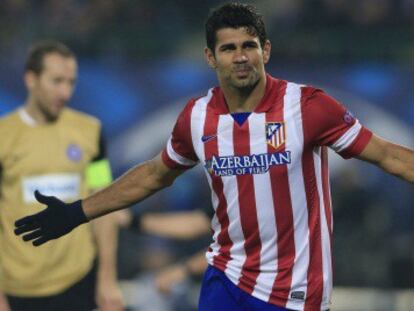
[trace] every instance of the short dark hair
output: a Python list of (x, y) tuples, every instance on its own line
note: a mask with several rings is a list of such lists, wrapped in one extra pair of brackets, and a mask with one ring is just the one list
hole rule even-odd
[(68, 58), (72, 58), (76, 59), (75, 54), (64, 44), (58, 41), (50, 40), (44, 40), (46, 41), (41, 41), (34, 44), (30, 47), (26, 61), (25, 68), (25, 72), (30, 71), (34, 72), (37, 75), (41, 74), (44, 68), (43, 64), (44, 58), (47, 54), (56, 53), (60, 55)]
[(235, 28), (246, 27), (249, 34), (257, 36), (259, 38), (261, 46), (263, 47), (267, 39), (265, 27), (262, 15), (258, 13), (255, 7), (251, 5), (238, 3), (227, 3), (211, 11), (208, 17), (205, 25), (206, 39), (207, 47), (211, 49), (214, 54), (214, 50), (216, 43), (216, 37), (217, 31), (223, 28)]

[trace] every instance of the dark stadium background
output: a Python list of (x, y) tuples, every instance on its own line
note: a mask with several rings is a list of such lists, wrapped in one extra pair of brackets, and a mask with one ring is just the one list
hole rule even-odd
[[(177, 114), (190, 97), (202, 95), (216, 82), (214, 73), (208, 69), (203, 59), (204, 37), (203, 28), (208, 9), (223, 2), (215, 1), (51, 0), (34, 1), (2, 0), (0, 4), (0, 115), (15, 109), (25, 98), (22, 76), (25, 53), (30, 43), (38, 39), (52, 38), (64, 41), (78, 54), (80, 65), (80, 73), (75, 96), (69, 106), (97, 116), (103, 121), (114, 175), (118, 176), (130, 166), (155, 154), (164, 144)], [(414, 0), (260, 0), (248, 2), (255, 4), (264, 15), (272, 45), (272, 57), (267, 71), (278, 77), (323, 88), (351, 109), (364, 124), (385, 137), (414, 147)], [(406, 309), (386, 304), (395, 300), (394, 290), (414, 288), (414, 187), (387, 175), (374, 168), (354, 160), (340, 161), (334, 155), (331, 170), (335, 224), (335, 284), (336, 288), (375, 288), (391, 298), (382, 303), (397, 310), (409, 310), (412, 305)], [(188, 296), (190, 284), (184, 284), (170, 298), (159, 296), (141, 284), (151, 284), (153, 272), (161, 266), (185, 256), (208, 243), (209, 237), (188, 243), (180, 243), (123, 230), (121, 235), (120, 274), (125, 281), (128, 301), (141, 311), (146, 308), (139, 300), (145, 294), (158, 301), (160, 310), (191, 310), (197, 291)], [(174, 188), (133, 209), (137, 214), (145, 210), (188, 210), (204, 206), (209, 195), (200, 170), (180, 179)], [(379, 310), (372, 304), (365, 309)]]

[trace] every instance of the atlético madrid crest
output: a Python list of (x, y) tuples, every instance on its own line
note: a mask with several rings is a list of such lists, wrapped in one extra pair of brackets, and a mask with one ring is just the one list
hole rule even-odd
[(280, 147), (280, 146), (284, 144), (286, 139), (285, 126), (284, 122), (266, 122), (266, 140), (269, 145), (276, 149)]

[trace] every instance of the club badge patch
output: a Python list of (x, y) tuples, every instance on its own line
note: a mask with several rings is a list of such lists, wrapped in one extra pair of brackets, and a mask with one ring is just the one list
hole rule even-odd
[(82, 158), (82, 151), (79, 146), (78, 146), (75, 144), (69, 144), (66, 150), (66, 154), (68, 158), (72, 161), (77, 162), (81, 160)]
[(274, 148), (277, 149), (285, 143), (286, 139), (285, 126), (284, 122), (267, 122), (265, 127), (266, 133), (266, 142)]
[(348, 124), (352, 124), (355, 120), (355, 116), (349, 111), (346, 111), (346, 112), (343, 117), (344, 122)]

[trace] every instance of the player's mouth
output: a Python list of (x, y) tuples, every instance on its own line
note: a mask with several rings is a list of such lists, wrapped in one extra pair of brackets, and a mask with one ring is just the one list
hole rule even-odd
[(244, 78), (248, 76), (252, 70), (253, 69), (249, 66), (242, 66), (234, 69), (234, 72), (238, 78)]
[(51, 111), (52, 110), (54, 114), (56, 114), (60, 113), (63, 108), (64, 108), (66, 104), (66, 100), (59, 100), (55, 101), (51, 107)]

